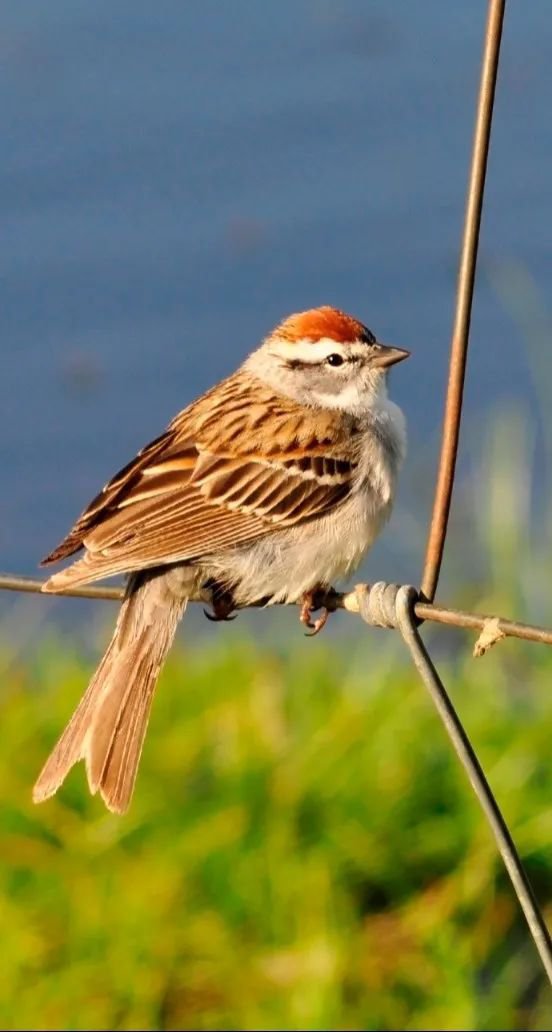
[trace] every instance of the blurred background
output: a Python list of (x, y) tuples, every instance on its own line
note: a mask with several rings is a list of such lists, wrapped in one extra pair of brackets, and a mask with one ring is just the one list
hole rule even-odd
[[(233, 369), (275, 323), (292, 311), (330, 302), (353, 312), (384, 340), (412, 349), (412, 359), (392, 376), (392, 393), (409, 418), (410, 451), (393, 520), (362, 572), (366, 577), (418, 582), (437, 454), (460, 235), (486, 4), (369, 0), (137, 2), (4, 0), (1, 15), (0, 297), (1, 569), (30, 575), (102, 484), (199, 392)], [(179, 639), (157, 700), (133, 810), (120, 820), (86, 797), (80, 770), (54, 802), (34, 811), (29, 786), (94, 667), (115, 612), (111, 605), (0, 594), (2, 860), (0, 874), (7, 976), (0, 987), (0, 1022), (7, 1028), (546, 1028), (551, 1008), (534, 954), (481, 818), (431, 711), (396, 642), (335, 616), (323, 640), (304, 642), (293, 613), (245, 614), (231, 628), (212, 628), (194, 611)], [(547, 0), (508, 4), (476, 291), (460, 467), (441, 593), (450, 602), (550, 623), (551, 277), (550, 19)], [(510, 642), (473, 667), (470, 641), (458, 632), (428, 631), (545, 905), (551, 901), (550, 661), (544, 649)]]

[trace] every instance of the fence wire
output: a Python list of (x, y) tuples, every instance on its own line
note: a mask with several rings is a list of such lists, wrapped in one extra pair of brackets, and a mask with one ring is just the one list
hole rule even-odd
[(446, 396), (440, 460), (437, 478), (432, 516), (429, 530), (422, 582), (422, 594), (427, 601), (434, 601), (444, 549), (453, 489), (461, 421), (464, 385), (483, 200), (505, 7), (505, 0), (489, 0), (480, 84), (475, 123), (474, 137), (457, 286), (455, 311), (450, 350), (449, 378)]
[[(478, 631), (488, 634), (488, 647), (505, 637), (511, 637), (543, 644), (552, 644), (552, 629), (517, 621), (495, 614), (476, 613), (426, 602), (421, 597), (415, 604), (415, 614), (420, 622), (426, 621), (462, 629)], [(121, 601), (124, 593), (122, 588), (89, 585), (71, 588), (56, 593), (56, 597), (64, 597), (116, 601)], [(343, 593), (331, 589), (325, 595), (319, 593), (318, 602), (330, 611), (343, 610), (355, 614), (359, 614), (358, 587), (352, 591)], [(26, 593), (40, 593), (45, 580), (7, 573), (0, 575), (0, 590), (8, 590)], [(204, 597), (191, 595), (189, 602), (205, 602)], [(369, 588), (371, 585), (361, 585), (360, 588)], [(288, 605), (291, 603), (275, 603), (279, 605)]]
[[(360, 586), (346, 594), (329, 591), (324, 601), (329, 610), (343, 609), (360, 615), (367, 623), (399, 631), (409, 650), (413, 662), (442, 720), (453, 747), (463, 765), (495, 839), (546, 973), (552, 984), (552, 942), (543, 916), (505, 821), (468, 737), (415, 625), (427, 621), (481, 631), (475, 653), (480, 654), (503, 637), (509, 636), (552, 645), (552, 630), (515, 621), (495, 615), (479, 614), (436, 605), (434, 601), (444, 552), (456, 467), (479, 237), (497, 77), (506, 0), (489, 0), (469, 179), (458, 277), (440, 457), (420, 593), (414, 587), (382, 584)], [(42, 580), (5, 574), (0, 576), (0, 589), (27, 592), (41, 592)], [(63, 592), (68, 596), (118, 601), (122, 596), (122, 589), (90, 586)]]

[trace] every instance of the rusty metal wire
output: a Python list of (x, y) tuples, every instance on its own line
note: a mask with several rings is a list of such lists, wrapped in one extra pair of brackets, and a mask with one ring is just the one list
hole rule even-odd
[(416, 590), (408, 587), (400, 587), (396, 597), (395, 611), (398, 628), (441, 719), (458, 757), (464, 768), (485, 815), (508, 873), (548, 977), (552, 984), (552, 943), (549, 932), (507, 825), (468, 737), (416, 627), (415, 608)]
[[(7, 590), (28, 593), (41, 593), (45, 581), (40, 579), (8, 574), (0, 574), (0, 590)], [(63, 596), (72, 597), (119, 601), (123, 599), (123, 589), (116, 587), (111, 588), (92, 586), (82, 586), (84, 587), (70, 589), (62, 593)]]
[[(342, 609), (358, 614), (368, 623), (399, 630), (443, 722), (452, 744), (464, 767), (493, 833), (547, 975), (552, 983), (552, 946), (549, 933), (508, 829), (475, 753), (418, 632), (415, 624), (426, 620), (457, 627), (481, 631), (479, 655), (502, 637), (509, 636), (552, 645), (552, 630), (501, 618), (434, 605), (434, 600), (443, 556), (456, 467), (479, 234), (505, 4), (505, 0), (489, 0), (484, 49), (459, 271), (440, 459), (432, 515), (427, 542), (421, 593), (410, 587), (383, 584), (358, 586), (354, 591), (345, 594), (329, 591), (324, 601), (329, 609)], [(44, 583), (40, 580), (6, 574), (0, 576), (0, 589), (39, 593)], [(68, 596), (112, 600), (121, 600), (121, 588), (81, 587), (63, 593)]]
[[(417, 601), (415, 605), (415, 614), (419, 621), (427, 621), (468, 630), (483, 631), (492, 622), (500, 636), (517, 638), (523, 640), (552, 645), (552, 630), (538, 626), (511, 620), (495, 614), (483, 614)], [(371, 585), (360, 585), (353, 591), (342, 593), (331, 590), (318, 600), (330, 610), (345, 610), (354, 614), (359, 614), (358, 591), (363, 590), (370, 590)], [(48, 597), (67, 597), (115, 601), (121, 601), (124, 589), (117, 587), (84, 586), (67, 590)], [(40, 579), (8, 574), (0, 574), (0, 590), (9, 590), (27, 593), (41, 593), (44, 581)], [(199, 596), (189, 601), (205, 602), (204, 598)]]
[(428, 536), (422, 582), (422, 596), (431, 603), (435, 596), (442, 561), (453, 489), (459, 438), (469, 334), (486, 172), (502, 31), (506, 0), (489, 0), (479, 96), (478, 101), (457, 288), (455, 313), (451, 340), (449, 374), (445, 406), (441, 450), (432, 515)]

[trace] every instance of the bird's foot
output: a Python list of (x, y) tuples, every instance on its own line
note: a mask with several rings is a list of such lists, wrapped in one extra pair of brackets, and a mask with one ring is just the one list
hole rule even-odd
[[(330, 613), (335, 610), (328, 604), (328, 590), (318, 584), (313, 590), (303, 593), (301, 607), (299, 616), (300, 622), (310, 630), (306, 632), (306, 636), (314, 636), (320, 632), (326, 624)], [(318, 609), (322, 610), (321, 614), (313, 621), (311, 617), (312, 613)]]
[(212, 614), (205, 609), (204, 613), (207, 619), (213, 622), (228, 622), (234, 620), (238, 614), (231, 615), (235, 609), (234, 599), (231, 591), (224, 589), (219, 585), (213, 582), (208, 585), (211, 589), (211, 600)]

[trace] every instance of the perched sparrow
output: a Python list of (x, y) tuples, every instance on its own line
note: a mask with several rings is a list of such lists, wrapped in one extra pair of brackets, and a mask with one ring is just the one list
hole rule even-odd
[(409, 356), (407, 351), (381, 345), (363, 324), (333, 307), (326, 306), (293, 315), (282, 322), (236, 371), (177, 415), (166, 430), (108, 483), (80, 517), (67, 537), (43, 562), (47, 565), (84, 549), (84, 556), (48, 580), (42, 590), (55, 592), (117, 574), (130, 574), (112, 640), (82, 699), (36, 782), (33, 798), (38, 803), (55, 793), (76, 761), (84, 758), (90, 791), (100, 792), (109, 810), (123, 812), (130, 803), (156, 682), (188, 599), (200, 595), (212, 604), (215, 619), (225, 619), (232, 609), (261, 601), (265, 604), (302, 601), (301, 620), (316, 631), (325, 620), (310, 621), (318, 592), (357, 567), (389, 514), (405, 445), (403, 413), (387, 398), (386, 381), (389, 367)]

